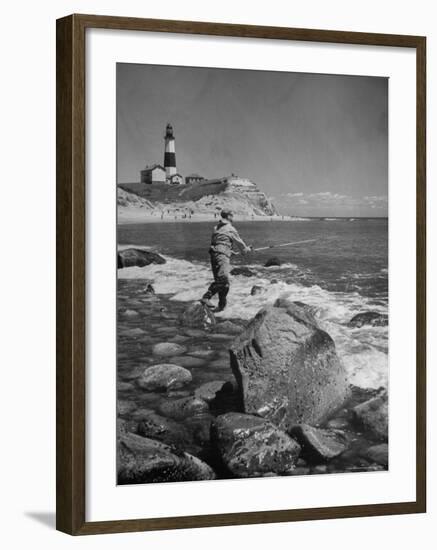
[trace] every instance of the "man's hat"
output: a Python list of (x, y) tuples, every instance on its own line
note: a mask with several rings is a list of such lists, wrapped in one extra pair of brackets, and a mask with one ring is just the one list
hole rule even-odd
[(233, 214), (232, 210), (228, 209), (222, 209), (220, 215), (221, 213), (221, 217), (225, 219), (228, 219), (229, 216)]

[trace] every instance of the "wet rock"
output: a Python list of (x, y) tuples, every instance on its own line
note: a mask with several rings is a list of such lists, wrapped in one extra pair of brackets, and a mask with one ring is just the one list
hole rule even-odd
[(308, 475), (310, 472), (310, 468), (308, 467), (298, 466), (293, 470), (292, 475), (295, 476), (304, 475)]
[(339, 455), (346, 450), (346, 446), (345, 439), (335, 432), (330, 430), (315, 428), (308, 425), (302, 424), (291, 429), (290, 434), (298, 441), (302, 448), (302, 456), (311, 463), (323, 462), (331, 459)]
[(119, 391), (123, 392), (132, 390), (134, 387), (135, 386), (131, 383), (127, 382), (122, 382), (118, 381), (117, 384), (117, 391)]
[(119, 336), (135, 338), (137, 338), (144, 335), (146, 333), (140, 328), (131, 328), (133, 329), (129, 329), (121, 331), (120, 330)]
[(170, 342), (163, 342), (154, 345), (152, 351), (154, 355), (158, 355), (164, 357), (168, 357), (185, 353), (186, 349), (185, 347), (179, 344)]
[(197, 302), (189, 305), (182, 313), (179, 318), (180, 324), (186, 327), (198, 328), (205, 329), (215, 325), (216, 321), (213, 313), (208, 307), (201, 303)]
[(173, 400), (168, 400), (160, 404), (159, 408), (159, 412), (165, 416), (173, 419), (182, 420), (188, 417), (198, 415), (209, 411), (208, 404), (203, 400), (196, 397), (184, 397), (184, 398)]
[(349, 321), (348, 326), (355, 328), (359, 328), (363, 326), (388, 326), (388, 315), (370, 311), (371, 312), (366, 312), (360, 313), (356, 315)]
[(200, 338), (205, 336), (205, 332), (203, 330), (197, 329), (193, 329), (188, 328), (184, 329), (184, 335), (185, 333), (188, 337), (195, 338)]
[(152, 439), (129, 433), (121, 433), (118, 439), (117, 452), (117, 462), (118, 484), (124, 484), (186, 481), (209, 480), (216, 478), (214, 472), (206, 463), (195, 457), (174, 447)]
[(214, 333), (215, 334), (210, 334), (209, 337), (212, 340), (229, 340), (233, 338), (233, 335), (226, 334)]
[(176, 336), (172, 337), (168, 342), (181, 344), (186, 342), (190, 339), (188, 337), (177, 334)]
[(147, 283), (147, 284), (144, 288), (143, 292), (148, 295), (155, 295), (155, 290), (152, 284), (151, 283)]
[(220, 380), (215, 381), (207, 382), (203, 384), (195, 390), (195, 397), (203, 400), (208, 403), (215, 399), (218, 392), (223, 390), (227, 382)]
[(145, 250), (133, 248), (127, 248), (129, 249), (119, 250), (117, 257), (117, 268), (123, 268), (135, 266), (142, 267), (146, 266), (152, 263), (158, 264), (162, 264), (167, 263), (165, 259), (157, 253)]
[(125, 400), (117, 400), (117, 411), (118, 415), (122, 416), (130, 414), (132, 411), (136, 409), (136, 405), (134, 402)]
[(244, 328), (230, 321), (226, 320), (217, 324), (215, 327), (215, 331), (218, 333), (225, 333), (234, 335), (235, 334), (240, 334)]
[(285, 433), (280, 430), (270, 422), (255, 416), (238, 413), (227, 413), (216, 418), (211, 427), (211, 436), (213, 443), (218, 450), (224, 463), (231, 473), (237, 477), (256, 477), (271, 473), (282, 475), (290, 474), (294, 469), (300, 450), (298, 443)]
[(188, 448), (192, 443), (192, 438), (186, 428), (181, 424), (171, 419), (159, 415), (153, 412), (143, 417), (137, 426), (137, 431), (138, 435), (156, 440), (161, 441), (167, 444), (174, 445), (186, 450), (193, 452), (193, 450)]
[(352, 412), (353, 416), (353, 421), (359, 428), (369, 432), (376, 438), (386, 442), (388, 439), (388, 393), (383, 389), (378, 395), (367, 401), (353, 408)]
[(334, 418), (328, 421), (326, 425), (327, 428), (336, 429), (344, 429), (348, 427), (349, 423), (347, 419), (345, 418)]
[(281, 266), (282, 262), (281, 261), (278, 257), (272, 257), (268, 259), (264, 265), (264, 267), (279, 266)]
[(212, 357), (215, 353), (215, 351), (214, 350), (204, 349), (198, 349), (200, 350), (194, 349), (196, 350), (190, 350), (188, 355), (201, 358), (208, 358)]
[(142, 388), (149, 391), (174, 389), (179, 388), (188, 383), (191, 382), (192, 378), (190, 371), (178, 365), (168, 363), (162, 364), (154, 365), (145, 369), (143, 373), (137, 380), (138, 385)]
[(320, 329), (314, 319), (306, 308), (285, 300), (278, 300), (274, 305), (264, 307), (249, 324), (241, 335), (233, 341), (230, 350), (232, 370), (236, 378), (245, 412), (255, 414), (263, 410), (263, 416), (286, 431), (295, 425), (305, 423), (312, 425), (318, 424), (334, 413), (349, 397), (350, 391), (345, 370), (336, 353), (334, 342), (328, 334)]
[(124, 317), (126, 317), (130, 318), (139, 316), (139, 314), (137, 311), (130, 309), (126, 309), (120, 312)]
[(368, 448), (364, 454), (365, 458), (366, 458), (372, 462), (375, 462), (383, 466), (388, 467), (388, 445), (385, 443), (377, 445)]
[(154, 413), (154, 410), (150, 408), (137, 408), (130, 416), (130, 418), (138, 424), (138, 422), (149, 416), (149, 415)]
[(248, 277), (256, 276), (255, 272), (249, 268), (244, 266), (238, 266), (240, 267), (235, 267), (230, 271), (231, 275), (238, 276), (238, 275)]
[(263, 293), (265, 290), (264, 288), (258, 285), (254, 285), (251, 289), (250, 293), (252, 297), (253, 296), (258, 295)]
[(176, 357), (172, 357), (172, 361), (174, 361), (176, 365), (177, 364), (183, 367), (194, 368), (200, 367), (206, 364), (204, 359), (190, 356), (178, 356)]

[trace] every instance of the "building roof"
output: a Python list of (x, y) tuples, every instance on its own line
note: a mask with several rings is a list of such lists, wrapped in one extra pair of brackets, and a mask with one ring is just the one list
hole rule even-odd
[(142, 170), (145, 171), (151, 171), (156, 169), (160, 169), (164, 171), (165, 171), (165, 168), (161, 165), (157, 163), (154, 164), (145, 166), (146, 167)]
[(171, 174), (170, 179), (171, 179), (177, 176), (179, 177), (183, 177), (182, 176), (180, 173), (177, 173), (172, 175)]
[(188, 178), (202, 178), (204, 177), (196, 173), (193, 173), (186, 176)]

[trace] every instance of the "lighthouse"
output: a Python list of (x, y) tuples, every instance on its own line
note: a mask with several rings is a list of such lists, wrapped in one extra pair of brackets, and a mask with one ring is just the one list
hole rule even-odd
[(164, 166), (166, 173), (166, 177), (167, 181), (170, 181), (172, 177), (177, 174), (176, 166), (175, 145), (175, 141), (172, 124), (168, 123), (166, 127), (166, 132), (164, 137), (165, 143), (164, 162)]

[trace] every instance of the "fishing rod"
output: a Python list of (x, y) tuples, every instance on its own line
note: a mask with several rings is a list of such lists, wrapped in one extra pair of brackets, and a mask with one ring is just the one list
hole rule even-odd
[(280, 244), (273, 245), (255, 248), (251, 250), (253, 251), (260, 251), (269, 249), (274, 248), (289, 246), (307, 243), (311, 242), (315, 242), (317, 239), (309, 239), (307, 240), (306, 240), (291, 242)]

